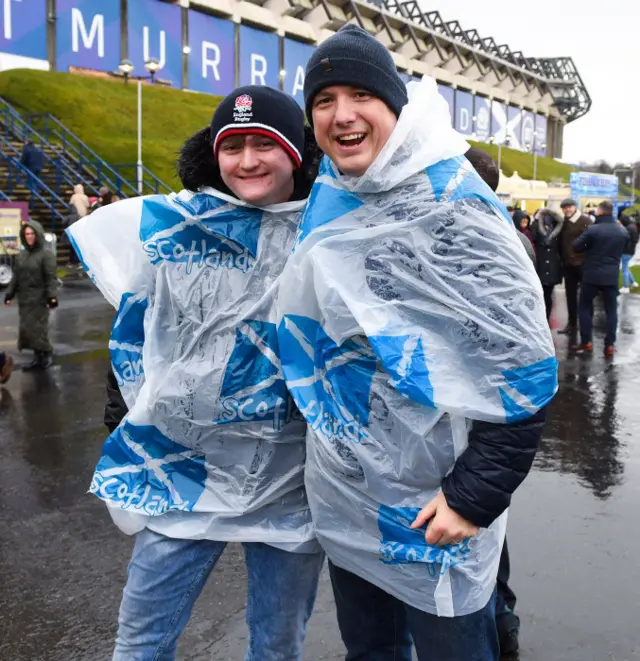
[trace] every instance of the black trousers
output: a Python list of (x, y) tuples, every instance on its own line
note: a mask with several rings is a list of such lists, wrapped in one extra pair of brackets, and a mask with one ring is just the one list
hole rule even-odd
[(581, 288), (580, 303), (580, 326), (581, 342), (585, 344), (593, 341), (593, 334), (592, 330), (593, 322), (593, 304), (596, 297), (600, 292), (602, 297), (606, 321), (606, 327), (605, 346), (611, 346), (615, 345), (618, 321), (617, 309), (618, 285), (606, 286), (595, 285), (590, 283), (584, 283)]
[(509, 586), (510, 570), (510, 560), (506, 537), (502, 550), (497, 577), (496, 623), (499, 633), (504, 635), (513, 630), (518, 631), (520, 626), (520, 621), (518, 616), (514, 612), (516, 604), (516, 595)]
[(551, 315), (553, 300), (553, 292), (556, 285), (548, 285), (542, 284), (543, 291), (546, 311), (547, 320), (549, 320)]
[(578, 295), (580, 284), (582, 277), (582, 266), (574, 267), (576, 266), (565, 265), (564, 272), (565, 287), (568, 315), (568, 326), (577, 327), (578, 323)]

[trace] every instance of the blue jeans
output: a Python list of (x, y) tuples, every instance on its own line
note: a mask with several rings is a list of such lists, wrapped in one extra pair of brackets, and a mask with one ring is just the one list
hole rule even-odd
[[(174, 661), (179, 636), (189, 620), (193, 606), (225, 548), (227, 543), (205, 540), (185, 540), (169, 538), (145, 529), (137, 535), (119, 614), (119, 624), (113, 661)], [(243, 543), (248, 573), (248, 596), (246, 610), (249, 640), (245, 661), (297, 661), (301, 659), (307, 623), (313, 608), (324, 557), (323, 553), (303, 554), (291, 553), (260, 543)]]
[(621, 267), (623, 278), (623, 283), (625, 288), (629, 288), (632, 286), (636, 286), (636, 284), (629, 266), (632, 259), (634, 255), (623, 254), (621, 260)]
[(343, 569), (337, 567), (330, 562), (329, 566), (337, 609), (338, 623), (347, 652), (346, 661), (412, 661), (412, 640), (420, 661), (497, 661), (499, 657), (499, 644), (495, 618), (495, 593), (485, 608), (470, 615), (451, 618), (441, 617), (421, 611), (406, 604), (365, 580)]
[(618, 319), (617, 312), (617, 298), (619, 293), (617, 285), (603, 286), (583, 282), (581, 287), (580, 294), (579, 313), (581, 341), (584, 345), (593, 341), (593, 334), (592, 330), (593, 322), (593, 303), (598, 294), (601, 293), (604, 307), (606, 322), (605, 346), (611, 346), (615, 345), (617, 330)]

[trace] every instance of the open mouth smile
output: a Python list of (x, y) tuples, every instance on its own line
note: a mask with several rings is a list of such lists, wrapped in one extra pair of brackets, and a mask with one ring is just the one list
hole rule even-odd
[(362, 143), (366, 137), (366, 133), (359, 133), (355, 132), (353, 133), (340, 135), (335, 138), (336, 141), (341, 147), (346, 149), (355, 148), (362, 144)]

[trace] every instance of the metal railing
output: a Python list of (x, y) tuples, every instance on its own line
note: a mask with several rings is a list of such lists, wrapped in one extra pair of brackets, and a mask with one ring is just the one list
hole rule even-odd
[[(59, 196), (63, 196), (67, 193), (69, 188), (73, 189), (78, 184), (82, 184), (87, 194), (94, 194), (97, 198), (98, 194), (98, 188), (84, 177), (81, 173), (75, 170), (72, 165), (62, 154), (58, 154), (55, 158), (50, 157), (43, 149), (42, 152), (45, 166), (40, 174), (40, 179), (44, 178), (44, 170), (48, 169), (48, 186)], [(9, 139), (0, 133), (0, 145), (8, 154), (21, 161), (21, 153)], [(54, 179), (53, 183), (50, 178)]]
[(65, 215), (59, 211), (57, 207), (62, 208), (67, 215), (70, 211), (69, 204), (61, 198), (46, 184), (20, 163), (19, 159), (7, 153), (0, 146), (0, 157), (7, 165), (7, 183), (6, 187), (8, 195), (12, 196), (20, 185), (26, 188), (30, 194), (30, 209), (35, 199), (40, 200), (51, 213), (52, 232), (56, 230), (56, 222), (65, 225)]
[(78, 170), (83, 170), (94, 180), (97, 187), (106, 186), (120, 197), (129, 197), (138, 195), (136, 188), (125, 179), (90, 148), (77, 136), (60, 122), (57, 118), (49, 114), (36, 114), (25, 116), (30, 125), (38, 128), (38, 132), (43, 135), (47, 143), (54, 147), (59, 146), (68, 157)]
[[(92, 192), (98, 196), (100, 186), (105, 186), (120, 197), (138, 196), (136, 164), (125, 164), (111, 166), (54, 116), (48, 113), (27, 115), (23, 116), (4, 99), (0, 96), (0, 122), (2, 122), (5, 136), (23, 141), (30, 140), (44, 152), (46, 161), (55, 162), (60, 171), (60, 181), (72, 185), (80, 183), (85, 187), (85, 192)], [(143, 166), (142, 194), (170, 193), (172, 189), (147, 168)], [(45, 148), (51, 149), (57, 155), (53, 159), (45, 152)], [(131, 171), (131, 177), (123, 176), (122, 171)], [(60, 188), (56, 193), (63, 193)]]
[[(170, 187), (144, 166), (142, 168), (143, 173), (142, 184), (142, 195), (155, 194), (167, 194), (173, 192)], [(123, 177), (130, 182), (134, 185), (137, 185), (137, 164), (118, 164), (111, 166), (120, 173), (123, 170), (133, 172), (129, 177)]]
[[(50, 144), (59, 144), (63, 150), (73, 157), (79, 168), (84, 168), (96, 177), (99, 185), (106, 185), (120, 197), (138, 196), (136, 180), (136, 164), (126, 164), (114, 166), (108, 164), (94, 151), (85, 144), (82, 140), (51, 114), (33, 114), (25, 116), (32, 126), (37, 127), (39, 131)], [(163, 192), (170, 193), (171, 188), (147, 169), (143, 167), (143, 194)], [(120, 169), (129, 169), (134, 172), (131, 178), (125, 177), (120, 173)]]

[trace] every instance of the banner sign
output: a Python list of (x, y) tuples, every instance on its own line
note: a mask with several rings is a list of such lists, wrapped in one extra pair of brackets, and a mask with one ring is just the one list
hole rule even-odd
[(485, 97), (475, 96), (474, 99), (474, 115), (476, 119), (475, 124), (475, 128), (476, 140), (484, 143), (488, 142), (491, 135), (491, 101)]
[(240, 30), (240, 85), (265, 85), (279, 89), (279, 75), (280, 71), (279, 52), (279, 39), (277, 35), (241, 25)]
[(537, 154), (543, 156), (547, 156), (547, 118), (543, 115), (536, 115), (535, 120), (535, 130), (536, 140), (535, 145)]
[(70, 66), (105, 71), (116, 71), (120, 62), (120, 0), (57, 0), (56, 38), (57, 44), (56, 64), (59, 71), (68, 71)]
[(494, 138), (495, 144), (505, 144), (507, 131), (507, 106), (504, 104), (496, 101), (492, 101), (491, 106), (491, 134)]
[(0, 33), (0, 52), (45, 60), (47, 56), (46, 37), (46, 0), (3, 0), (0, 4), (0, 14), (2, 22)]
[(455, 104), (454, 97), (455, 93), (454, 89), (445, 85), (438, 83), (438, 90), (447, 102), (449, 106), (450, 115), (452, 120), (452, 126), (454, 119), (454, 112)]
[(617, 198), (618, 194), (618, 189), (619, 181), (617, 177), (618, 176), (587, 172), (572, 172), (570, 175), (570, 182), (571, 194), (573, 198), (588, 197)]
[(474, 133), (473, 118), (473, 110), (474, 102), (472, 94), (466, 91), (456, 90), (455, 95), (455, 119), (454, 128), (461, 134), (465, 136), (470, 136)]
[(19, 237), (20, 230), (23, 223), (29, 220), (28, 210), (29, 202), (3, 202), (0, 202), (0, 241), (6, 252), (10, 254), (16, 254), (21, 248)]
[(284, 50), (283, 87), (284, 91), (294, 97), (300, 106), (304, 109), (303, 89), (306, 65), (315, 48), (313, 46), (285, 38), (284, 41)]
[(522, 148), (526, 151), (533, 153), (535, 145), (535, 117), (533, 113), (528, 111), (522, 111)]
[(235, 86), (235, 51), (234, 47), (235, 33), (235, 26), (233, 22), (189, 10), (188, 15), (188, 27), (190, 52), (188, 59), (188, 89), (200, 92), (225, 96), (232, 91)]
[(156, 76), (161, 79), (170, 81), (174, 87), (180, 88), (182, 81), (182, 32), (181, 7), (157, 0), (136, 0), (128, 2), (128, 57), (134, 65), (134, 76), (148, 75), (144, 65), (151, 58), (157, 59), (161, 65)]
[(522, 143), (521, 139), (522, 133), (522, 113), (520, 109), (508, 105), (507, 112), (507, 135), (509, 139), (508, 146), (513, 149), (522, 150)]

